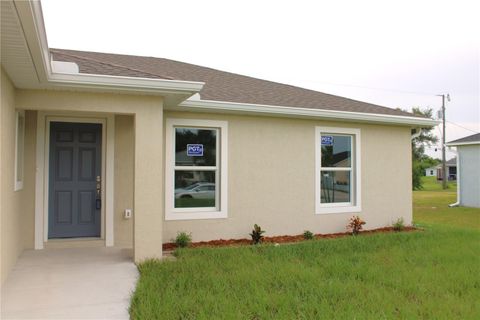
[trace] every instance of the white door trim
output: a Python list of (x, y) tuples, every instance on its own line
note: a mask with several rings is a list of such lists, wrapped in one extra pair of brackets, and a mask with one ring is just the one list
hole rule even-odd
[(101, 237), (105, 242), (105, 246), (109, 247), (114, 245), (114, 221), (114, 147), (114, 123), (115, 119), (113, 114), (102, 115), (91, 113), (43, 112), (39, 111), (37, 116), (36, 155), (36, 174), (35, 197), (35, 249), (44, 249), (44, 242), (48, 242), (48, 211), (49, 141), (50, 122), (54, 121), (73, 122), (98, 123), (102, 124), (102, 176), (105, 177), (102, 182), (102, 196), (105, 204), (102, 208), (102, 220)]

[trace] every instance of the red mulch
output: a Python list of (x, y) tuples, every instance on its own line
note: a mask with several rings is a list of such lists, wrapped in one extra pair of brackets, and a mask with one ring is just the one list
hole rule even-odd
[[(230, 246), (249, 245), (253, 242), (249, 239), (230, 239), (226, 240), (222, 239), (216, 240), (195, 242), (191, 243), (189, 247), (195, 248), (200, 247)], [(303, 234), (301, 235), (296, 235), (292, 236), (286, 235), (280, 236), (264, 237), (263, 240), (264, 243), (292, 243), (296, 242), (305, 241)], [(352, 234), (349, 232), (345, 232), (343, 233), (321, 234), (316, 234), (315, 237), (317, 239), (328, 238), (328, 239), (349, 236)], [(361, 231), (360, 234), (386, 233), (391, 232), (398, 232), (393, 229), (393, 227), (385, 227), (376, 229)], [(163, 250), (167, 251), (176, 249), (175, 243), (163, 243)], [(420, 229), (413, 227), (405, 227), (402, 232), (407, 232), (414, 231)]]

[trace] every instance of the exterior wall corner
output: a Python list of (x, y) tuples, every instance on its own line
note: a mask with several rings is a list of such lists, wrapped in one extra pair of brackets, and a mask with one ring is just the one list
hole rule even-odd
[(163, 216), (163, 186), (164, 182), (163, 175), (163, 108), (156, 106), (150, 106), (145, 108), (137, 109), (135, 116), (135, 156), (134, 201), (134, 259), (136, 263), (149, 258), (162, 258)]

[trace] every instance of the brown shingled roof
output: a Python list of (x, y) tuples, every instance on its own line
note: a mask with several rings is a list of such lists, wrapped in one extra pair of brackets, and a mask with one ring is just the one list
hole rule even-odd
[(381, 114), (404, 116), (414, 116), (413, 114), (399, 110), (354, 100), (342, 97), (288, 85), (250, 77), (177, 61), (161, 58), (90, 52), (56, 49), (50, 49), (54, 60), (59, 61), (75, 62), (79, 67), (80, 73), (164, 79), (206, 82), (200, 93), (201, 99), (206, 100), (294, 107)]
[(448, 144), (463, 143), (467, 143), (480, 142), (480, 133), (477, 133), (466, 137), (455, 140), (452, 141), (447, 143)]

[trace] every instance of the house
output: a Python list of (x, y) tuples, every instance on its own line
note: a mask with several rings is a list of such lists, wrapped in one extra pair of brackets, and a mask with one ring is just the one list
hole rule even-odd
[(437, 174), (437, 167), (432, 167), (425, 169), (425, 176), (429, 177), (430, 176), (436, 176)]
[[(447, 176), (448, 180), (457, 180), (457, 161), (456, 157), (446, 161), (446, 166)], [(442, 164), (438, 164), (436, 168), (436, 174), (437, 180), (443, 180), (443, 169)]]
[(5, 279), (20, 253), (26, 249), (40, 250), (54, 246), (97, 246), (133, 248), (133, 261), (162, 257), (162, 244), (171, 241), (179, 231), (191, 232), (194, 241), (247, 237), (254, 223), (261, 225), (270, 235), (299, 234), (308, 229), (316, 233), (343, 232), (351, 215), (359, 215), (367, 222), (366, 229), (387, 226), (400, 217), (409, 225), (412, 220), (411, 162), (411, 129), (434, 126), (437, 122), (402, 111), (292, 86), (258, 79), (167, 59), (55, 49), (48, 48), (40, 1), (1, 1), (1, 40), (1, 280)]
[(457, 155), (456, 161), (458, 169), (457, 172), (457, 202), (452, 205), (457, 205), (480, 208), (480, 132), (466, 137), (449, 142), (446, 145), (450, 147), (456, 147)]

